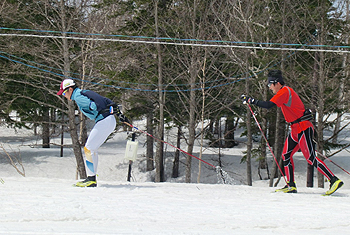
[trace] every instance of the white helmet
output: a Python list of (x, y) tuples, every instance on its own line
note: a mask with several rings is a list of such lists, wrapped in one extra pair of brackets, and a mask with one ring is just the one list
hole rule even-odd
[(62, 94), (64, 91), (65, 90), (70, 87), (75, 86), (75, 82), (71, 79), (67, 79), (63, 80), (60, 86), (60, 90), (57, 93), (57, 95), (62, 95)]

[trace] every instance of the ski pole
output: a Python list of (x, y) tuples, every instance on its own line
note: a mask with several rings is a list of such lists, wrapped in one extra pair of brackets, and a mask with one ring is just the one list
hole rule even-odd
[(214, 168), (219, 168), (215, 166), (195, 156), (175, 146), (163, 140), (157, 138), (145, 131), (141, 130), (138, 128), (129, 123), (125, 122), (123, 123), (131, 127), (132, 128), (136, 129), (136, 130), (141, 132), (155, 139), (156, 139), (156, 140), (169, 145), (174, 148), (190, 156), (197, 159), (198, 160)]
[[(124, 121), (123, 123), (151, 137), (155, 139), (156, 140), (169, 145), (174, 148), (194, 158), (195, 158), (200, 161), (214, 168), (219, 168), (215, 166), (193, 155), (171, 144), (163, 140), (157, 138), (145, 131), (141, 130), (138, 128), (129, 123)], [(113, 105), (112, 105), (108, 107), (110, 108), (103, 109), (102, 112), (109, 112), (111, 114), (116, 114), (114, 110)]]
[(281, 168), (274, 154), (270, 145), (257, 119), (249, 103), (247, 103), (247, 104), (254, 119), (257, 124), (258, 127), (261, 132), (263, 137), (265, 140), (272, 155), (275, 161), (277, 166), (278, 166), (280, 172), (283, 177), (283, 178), (288, 186), (289, 186), (289, 185)]
[[(221, 179), (223, 184), (231, 184), (235, 183), (233, 182), (234, 180), (229, 176), (227, 172), (223, 170), (220, 166), (215, 166), (183, 150), (165, 141), (155, 137), (147, 132), (142, 130), (125, 121), (121, 123), (123, 123), (143, 133), (160, 142), (167, 144), (172, 147), (204, 163), (214, 168), (215, 168), (217, 175), (218, 179)], [(112, 114), (114, 114), (114, 111), (112, 106), (111, 106), (108, 111)]]
[(340, 166), (333, 161), (329, 158), (322, 154), (317, 151), (316, 152), (316, 153), (323, 157), (332, 163), (339, 168), (345, 172), (350, 175), (350, 173)]
[(155, 139), (156, 140), (169, 145), (174, 148), (206, 164), (214, 168), (215, 168), (217, 175), (218, 179), (221, 179), (223, 184), (232, 184), (234, 183), (232, 178), (230, 177), (226, 171), (222, 170), (223, 169), (219, 166), (215, 166), (193, 155), (171, 144), (163, 140), (157, 138), (145, 131), (141, 130), (138, 128), (129, 123), (125, 122), (122, 122), (125, 124), (151, 137)]

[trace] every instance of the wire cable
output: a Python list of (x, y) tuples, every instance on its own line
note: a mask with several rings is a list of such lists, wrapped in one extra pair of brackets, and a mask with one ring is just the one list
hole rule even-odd
[[(70, 32), (66, 32), (47, 30), (25, 29), (20, 29), (4, 27), (0, 27), (0, 30), (22, 31), (25, 32), (48, 33), (52, 33), (64, 35), (73, 35), (88, 36), (86, 37), (64, 36), (45, 35), (27, 34), (0, 34), (0, 36), (16, 36), (33, 37), (56, 38), (64, 38), (69, 39), (84, 40), (109, 41), (139, 43), (161, 44), (170, 45), (194, 46), (213, 47), (229, 47), (251, 49), (279, 50), (312, 51), (334, 52), (341, 53), (350, 53), (350, 51), (343, 51), (339, 49), (350, 49), (350, 46), (322, 45), (308, 45), (297, 43), (289, 43), (257, 42), (228, 41), (226, 40), (214, 40), (192, 39), (186, 39), (166, 37), (135, 36), (127, 35), (120, 35), (106, 34), (92, 33)], [(291, 48), (292, 47), (318, 47), (318, 49), (313, 49)], [(238, 44), (249, 45), (247, 44), (256, 45), (260, 46), (247, 46), (227, 45), (228, 44)], [(144, 40), (115, 39), (116, 38), (121, 38), (144, 39)], [(277, 46), (286, 46), (287, 48), (278, 48), (271, 47), (272, 45)], [(325, 47), (337, 49), (337, 50), (320, 49)], [(113, 37), (115, 38), (98, 38), (96, 37)], [(221, 45), (217, 43), (222, 43), (227, 44), (225, 45)], [(174, 42), (166, 42), (160, 40), (170, 41)], [(152, 41), (144, 41), (146, 40), (154, 40)], [(182, 43), (184, 42), (192, 42), (190, 43)], [(92, 36), (94, 38), (87, 38)], [(180, 41), (180, 43), (175, 42), (176, 41)]]
[[(340, 46), (318, 45), (309, 45), (307, 46), (320, 47), (329, 47), (338, 48), (337, 50), (333, 49), (320, 49), (322, 48), (311, 49), (304, 48), (280, 47), (262, 46), (267, 44), (265, 43), (254, 43), (261, 46), (230, 45), (221, 44), (214, 44), (192, 43), (175, 42), (155, 41), (134, 40), (128, 39), (102, 38), (89, 38), (85, 37), (65, 36), (44, 35), (26, 34), (0, 34), (0, 36), (5, 36), (28, 37), (44, 38), (65, 39), (77, 40), (96, 41), (122, 42), (134, 43), (153, 44), (168, 45), (185, 46), (208, 47), (226, 48), (247, 49), (267, 50), (288, 51), (318, 52), (343, 53), (350, 53), (350, 50), (339, 50), (342, 48), (350, 48), (347, 46)], [(244, 43), (243, 41), (238, 43)]]

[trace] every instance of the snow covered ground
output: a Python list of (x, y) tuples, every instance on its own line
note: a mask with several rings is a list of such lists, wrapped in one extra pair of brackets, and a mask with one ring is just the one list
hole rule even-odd
[[(273, 193), (274, 188), (268, 187), (268, 180), (258, 180), (256, 163), (253, 164), (254, 180), (252, 187), (246, 185), (246, 165), (239, 163), (246, 145), (242, 144), (234, 148), (221, 150), (224, 168), (234, 180), (235, 185), (217, 184), (215, 169), (202, 163), (201, 183), (184, 184), (184, 164), (180, 165), (181, 175), (177, 180), (169, 178), (174, 149), (167, 147), (168, 154), (166, 160), (167, 183), (153, 183), (154, 172), (145, 172), (145, 136), (141, 135), (137, 138), (139, 144), (137, 161), (133, 164), (132, 182), (127, 182), (128, 161), (124, 160), (127, 132), (119, 132), (100, 148), (98, 188), (76, 188), (71, 185), (76, 182), (76, 163), (71, 149), (65, 148), (63, 157), (59, 156), (61, 148), (54, 146), (48, 150), (33, 145), (42, 143), (31, 131), (23, 130), (15, 131), (0, 126), (0, 144), (11, 154), (20, 153), (25, 170), (26, 177), (22, 177), (5, 159), (1, 149), (0, 168), (0, 177), (6, 182), (0, 185), (1, 208), (0, 213), (0, 234), (70, 234), (74, 235), (93, 234), (275, 234), (350, 234), (350, 176), (329, 162), (325, 162), (336, 175), (344, 181), (345, 185), (332, 196), (326, 197), (321, 196), (328, 188), (327, 182), (324, 189), (305, 187), (306, 161), (299, 153), (295, 157), (298, 194)], [(344, 151), (331, 159), (349, 171), (350, 168), (349, 153)], [(218, 150), (208, 149), (204, 152), (203, 159), (216, 167)], [(193, 182), (197, 182), (198, 160), (193, 159)], [(70, 143), (69, 137), (65, 135), (65, 145)], [(278, 187), (285, 186), (282, 179)], [(181, 161), (185, 162), (185, 156), (181, 155)], [(174, 143), (170, 136), (167, 141)], [(61, 142), (57, 137), (53, 142)], [(199, 145), (194, 152), (199, 153)]]

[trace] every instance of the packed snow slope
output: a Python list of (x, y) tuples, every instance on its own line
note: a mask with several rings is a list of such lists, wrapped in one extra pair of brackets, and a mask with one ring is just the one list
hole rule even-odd
[[(35, 235), (58, 234), (84, 235), (95, 234), (260, 234), (350, 234), (350, 176), (329, 162), (325, 162), (336, 175), (344, 181), (345, 185), (332, 196), (321, 196), (328, 188), (328, 183), (324, 183), (326, 188), (305, 188), (306, 162), (299, 152), (295, 157), (298, 194), (273, 193), (275, 188), (268, 187), (268, 180), (259, 180), (257, 173), (257, 162), (253, 162), (254, 186), (246, 186), (246, 165), (240, 163), (245, 147), (244, 143), (232, 149), (221, 149), (223, 169), (234, 179), (235, 185), (218, 184), (215, 169), (202, 162), (200, 183), (197, 182), (199, 160), (193, 159), (192, 183), (188, 184), (184, 183), (184, 164), (180, 164), (180, 177), (176, 179), (171, 178), (172, 161), (175, 150), (168, 146), (165, 160), (166, 172), (166, 183), (153, 183), (154, 172), (145, 172), (145, 136), (141, 135), (137, 137), (139, 144), (137, 159), (132, 166), (132, 181), (127, 183), (128, 161), (124, 159), (125, 149), (128, 133), (120, 131), (101, 147), (98, 172), (98, 188), (83, 188), (71, 187), (76, 181), (76, 162), (71, 148), (64, 148), (64, 156), (60, 158), (60, 147), (53, 145), (47, 150), (37, 145), (42, 141), (30, 131), (24, 130), (15, 131), (0, 126), (1, 155), (0, 162), (0, 176), (4, 181), (0, 186), (1, 209), (0, 214), (0, 234), (31, 234)], [(25, 177), (21, 176), (8, 162), (4, 149), (11, 155), (19, 155), (25, 170)], [(206, 148), (202, 159), (217, 166), (219, 150)], [(350, 168), (349, 154), (345, 150), (331, 159), (346, 169)], [(174, 143), (175, 138), (170, 132), (165, 140)], [(70, 140), (66, 133), (64, 141), (69, 146)], [(60, 144), (60, 137), (51, 141)], [(185, 162), (186, 155), (181, 155), (181, 162)], [(284, 187), (283, 178), (277, 187)], [(194, 150), (198, 157), (199, 146)], [(272, 169), (272, 159), (269, 158), (269, 165)]]

